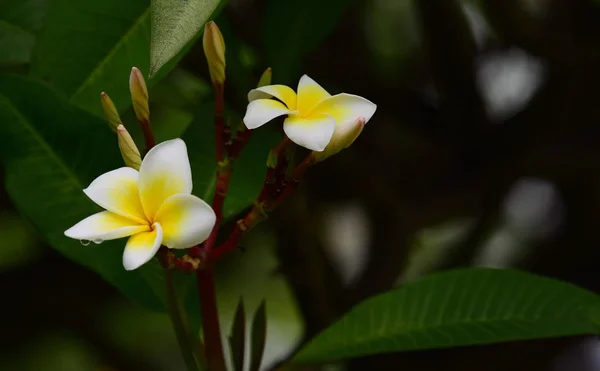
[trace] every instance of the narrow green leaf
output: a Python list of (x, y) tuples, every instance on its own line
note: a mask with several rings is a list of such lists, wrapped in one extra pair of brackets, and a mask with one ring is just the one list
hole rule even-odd
[(223, 0), (152, 0), (152, 28), (150, 58), (150, 76), (154, 75), (159, 69), (180, 52), (183, 48), (197, 37), (203, 29), (204, 24), (209, 20), (218, 9)]
[(353, 0), (331, 0), (327, 1), (317, 0), (269, 0), (264, 13), (263, 30), (263, 37), (266, 49), (267, 64), (273, 68), (274, 80), (280, 83), (289, 84), (299, 74), (304, 57), (318, 46), (333, 30), (341, 17)]
[(84, 218), (101, 210), (81, 192), (94, 178), (107, 171), (123, 166), (114, 135), (103, 121), (71, 105), (47, 87), (28, 79), (4, 75), (0, 80), (0, 157), (5, 169), (5, 186), (11, 198), (21, 213), (31, 220), (50, 245), (69, 258), (95, 271), (133, 300), (154, 309), (164, 310), (164, 279), (161, 267), (154, 261), (135, 271), (126, 272), (122, 264), (122, 256), (125, 240), (119, 240), (83, 246), (80, 242), (64, 237), (64, 231)]
[(264, 300), (263, 300), (254, 315), (252, 323), (251, 341), (250, 364), (249, 371), (259, 371), (263, 356), (266, 341), (267, 323), (266, 304)]
[(480, 268), (472, 268), (440, 273), (406, 283), (400, 288), (366, 300), (358, 305), (340, 320), (319, 334), (296, 355), (294, 362), (331, 362), (342, 359), (391, 352), (482, 344), (531, 339), (596, 333), (598, 329), (600, 298), (594, 294), (571, 284), (518, 271)]
[(246, 327), (245, 312), (242, 298), (240, 298), (235, 314), (231, 330), (231, 333), (228, 338), (231, 350), (233, 366), (235, 371), (242, 371), (244, 368), (245, 342), (246, 336), (245, 331)]

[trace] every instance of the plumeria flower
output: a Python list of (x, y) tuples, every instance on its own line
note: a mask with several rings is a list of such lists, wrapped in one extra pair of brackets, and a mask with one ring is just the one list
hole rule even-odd
[(284, 131), (290, 140), (301, 146), (314, 151), (323, 151), (332, 139), (334, 132), (355, 122), (359, 117), (363, 117), (367, 123), (376, 111), (376, 105), (366, 99), (359, 96), (343, 93), (332, 96), (323, 88), (305, 74), (299, 81), (297, 93), (287, 86), (281, 85), (268, 85), (251, 90), (248, 95), (249, 104), (243, 121), (248, 129), (254, 129), (279, 116), (287, 115), (284, 124)]
[(205, 241), (208, 237), (216, 221), (215, 213), (207, 203), (192, 194), (192, 181), (191, 170), (185, 143), (180, 139), (174, 139), (159, 144), (150, 150), (144, 158), (138, 171), (129, 167), (123, 167), (104, 174), (95, 179), (84, 192), (91, 200), (106, 210), (88, 217), (66, 231), (64, 235), (75, 239), (99, 242), (130, 236), (126, 244), (123, 257), (123, 264), (126, 270), (136, 269), (151, 259), (162, 245), (175, 249), (186, 249)]

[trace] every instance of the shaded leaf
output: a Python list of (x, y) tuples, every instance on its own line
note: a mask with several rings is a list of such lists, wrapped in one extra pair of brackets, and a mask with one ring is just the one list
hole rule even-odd
[(234, 317), (231, 332), (228, 338), (231, 350), (233, 366), (235, 371), (242, 371), (244, 368), (245, 342), (246, 336), (245, 331), (246, 327), (245, 312), (242, 298), (240, 298)]
[(17, 1), (8, 1), (0, 2), (0, 51), (0, 66), (27, 64), (31, 61), (31, 54), (34, 46), (36, 35), (40, 28), (44, 17), (46, 13), (47, 4), (47, 0), (21, 0)]
[(9, 23), (14, 25), (29, 33), (34, 34), (40, 30), (46, 13), (49, 0), (15, 0), (11, 1), (4, 1), (0, 2), (0, 19), (4, 20)]
[(266, 49), (267, 64), (273, 68), (274, 80), (279, 83), (290, 84), (299, 74), (304, 57), (318, 46), (335, 28), (336, 23), (354, 0), (331, 0), (327, 1), (315, 0), (269, 0), (264, 13), (263, 28), (263, 37)]
[(91, 0), (54, 0), (50, 6), (41, 35), (34, 50), (32, 65), (32, 74), (48, 82), (57, 89), (64, 92), (75, 104), (100, 115), (99, 95), (102, 90), (108, 92), (119, 110), (130, 105), (128, 79), (132, 67), (136, 66), (144, 72), (148, 72), (150, 22), (150, 0), (105, 0), (101, 1)]
[(259, 371), (263, 356), (266, 341), (267, 323), (266, 304), (264, 300), (255, 312), (252, 323), (250, 361), (250, 366), (249, 371)]
[(154, 75), (158, 70), (179, 53), (182, 49), (196, 38), (203, 29), (204, 25), (213, 15), (218, 9), (223, 0), (152, 0), (152, 28), (150, 58), (150, 76)]
[(122, 256), (125, 240), (108, 241), (98, 245), (83, 246), (80, 242), (64, 237), (64, 231), (82, 219), (101, 210), (81, 192), (93, 179), (102, 173), (122, 166), (115, 137), (104, 122), (71, 105), (47, 87), (24, 78), (5, 76), (0, 79), (0, 157), (5, 169), (5, 187), (20, 212), (32, 221), (50, 245), (69, 258), (95, 271), (133, 300), (154, 309), (164, 309), (164, 281), (161, 267), (154, 261), (133, 272), (126, 272), (122, 264)]
[[(54, 0), (49, 8), (42, 31), (34, 49), (32, 59), (32, 75), (45, 81), (64, 94), (75, 104), (101, 117), (102, 111), (99, 102), (99, 95), (103, 90), (109, 94), (119, 111), (131, 106), (131, 99), (128, 85), (131, 68), (136, 65), (146, 76), (149, 70), (150, 44), (150, 0), (98, 0)], [(187, 49), (183, 49), (158, 75), (147, 81), (149, 89), (173, 67)]]
[(314, 338), (293, 359), (297, 362), (330, 362), (342, 359), (382, 353), (422, 349), (441, 348), (531, 339), (595, 333), (598, 328), (600, 298), (594, 294), (571, 284), (518, 271), (480, 268), (472, 268), (441, 273), (406, 283), (400, 288), (366, 300), (355, 307), (346, 315)]
[(35, 35), (17, 26), (0, 19), (0, 50), (3, 50), (0, 54), (0, 66), (15, 65), (26, 64), (30, 62), (31, 53), (35, 40)]

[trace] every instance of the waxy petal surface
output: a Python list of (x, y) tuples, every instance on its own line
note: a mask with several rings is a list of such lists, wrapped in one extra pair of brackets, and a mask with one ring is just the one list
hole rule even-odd
[(98, 243), (106, 240), (110, 240), (130, 236), (137, 233), (151, 230), (148, 224), (141, 225), (134, 222), (128, 218), (118, 215), (108, 211), (102, 211), (86, 218), (64, 232), (66, 236), (74, 239), (94, 241)]
[(358, 137), (364, 128), (365, 124), (365, 119), (361, 115), (357, 120), (348, 122), (347, 124), (337, 125), (331, 140), (325, 149), (321, 152), (313, 152), (315, 159), (319, 162), (333, 155), (350, 146)]
[(288, 117), (284, 122), (284, 131), (291, 141), (310, 150), (317, 151), (323, 151), (331, 139), (335, 129), (335, 122), (332, 117), (325, 115), (321, 115), (307, 119), (299, 117)]
[(147, 262), (152, 259), (159, 249), (161, 245), (163, 236), (163, 232), (160, 224), (155, 223), (150, 231), (138, 233), (129, 238), (125, 247), (123, 258), (123, 264), (126, 270), (132, 270), (136, 269)]
[(317, 104), (332, 96), (327, 91), (311, 78), (307, 75), (303, 75), (300, 80), (298, 86), (298, 105), (297, 109), (302, 116), (307, 117)]
[(341, 93), (324, 100), (316, 106), (311, 114), (326, 114), (332, 116), (335, 120), (337, 126), (346, 125), (351, 125), (357, 118), (361, 116), (365, 118), (365, 123), (369, 121), (375, 112), (377, 107), (375, 104), (366, 99), (356, 95)]
[(290, 113), (290, 111), (280, 102), (270, 99), (260, 99), (250, 102), (249, 104), (243, 121), (248, 129), (254, 129), (259, 127), (277, 117)]
[(147, 224), (147, 220), (139, 198), (138, 185), (139, 172), (129, 167), (122, 167), (99, 176), (83, 191), (90, 199), (103, 208), (114, 213), (130, 219), (136, 223)]
[(249, 103), (258, 99), (267, 99), (273, 97), (277, 98), (286, 105), (289, 110), (295, 110), (297, 107), (297, 97), (296, 93), (290, 87), (283, 85), (268, 85), (251, 90), (248, 94)]
[(152, 224), (154, 221), (154, 217), (159, 208), (166, 199), (176, 194), (191, 194), (192, 188), (192, 175), (186, 145), (181, 139), (173, 139), (159, 144), (154, 147), (147, 153), (142, 162), (139, 173), (139, 182), (138, 184), (141, 203), (146, 216)]
[(163, 244), (169, 248), (178, 249), (186, 249), (201, 243), (207, 239), (211, 232), (215, 224), (216, 216), (212, 208), (205, 202), (197, 196), (182, 194), (172, 196), (166, 200), (158, 211), (154, 220), (162, 226), (163, 234)]

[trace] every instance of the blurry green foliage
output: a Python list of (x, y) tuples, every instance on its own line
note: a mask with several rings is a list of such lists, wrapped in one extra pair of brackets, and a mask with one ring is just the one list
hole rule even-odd
[(269, 0), (263, 15), (262, 30), (267, 64), (273, 68), (274, 81), (284, 84), (291, 84), (300, 73), (304, 57), (315, 48), (332, 32), (345, 10), (352, 4), (354, 0), (331, 0), (327, 1), (315, 0)]
[(40, 337), (32, 340), (23, 354), (19, 353), (10, 355), (7, 359), (0, 360), (0, 368), (4, 370), (35, 371), (41, 370), (48, 371), (66, 371), (99, 370), (102, 365), (92, 347), (73, 334), (65, 331), (58, 332), (47, 333)]
[(47, 0), (22, 0), (20, 1), (6, 1), (0, 2), (0, 51), (0, 66), (25, 65), (29, 63), (37, 34), (42, 25), (47, 6)]
[(41, 253), (41, 248), (35, 231), (32, 227), (22, 216), (15, 212), (7, 211), (0, 211), (0, 236), (2, 236), (0, 252), (0, 271), (12, 269), (18, 266), (24, 265), (40, 257)]

